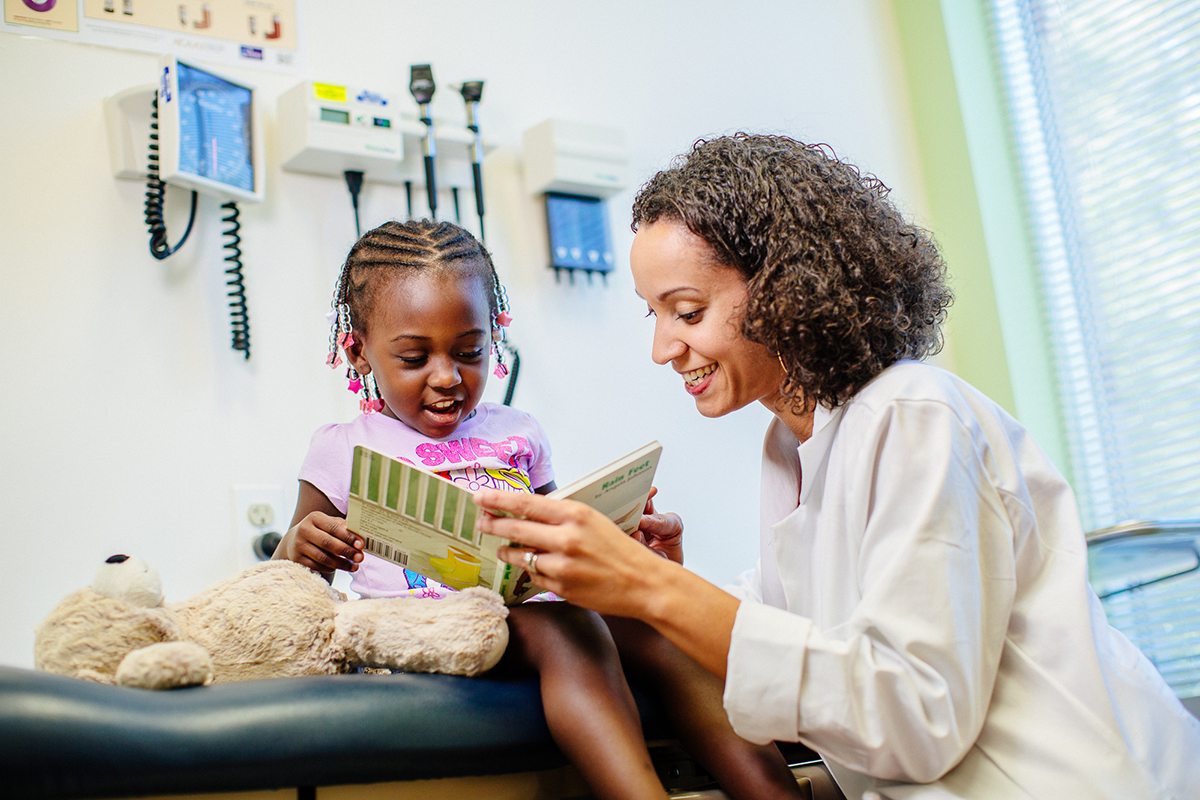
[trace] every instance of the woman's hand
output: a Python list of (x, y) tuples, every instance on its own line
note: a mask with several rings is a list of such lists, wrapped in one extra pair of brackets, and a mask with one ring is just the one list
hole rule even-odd
[[(481, 514), (478, 526), (481, 531), (513, 542), (515, 546), (500, 546), (497, 553), (501, 560), (528, 570), (536, 584), (578, 605), (603, 613), (645, 618), (645, 609), (662, 579), (660, 573), (667, 563), (622, 531), (600, 512), (576, 501), (554, 500), (531, 494), (483, 490), (475, 494), (475, 501), (483, 510), (507, 513), (519, 518)], [(529, 570), (524, 556), (530, 551), (538, 553), (535, 570)]]
[[(509, 518), (480, 514), (478, 529), (515, 543), (497, 548), (500, 560), (527, 569), (526, 553), (537, 553), (532, 578), (536, 584), (575, 604), (605, 614), (634, 618), (650, 624), (705, 668), (723, 679), (733, 624), (739, 604), (737, 599), (628, 536), (599, 512), (583, 504), (523, 493), (483, 490), (475, 494), (475, 502), (481, 509), (515, 515)], [(661, 532), (669, 539), (683, 533), (677, 515), (664, 515), (659, 531), (651, 531), (657, 544)]]
[(683, 564), (683, 549), (682, 545), (683, 525), (681, 518), (675, 513), (656, 514), (652, 498), (657, 494), (657, 487), (652, 487), (638, 530), (633, 534), (633, 538), (645, 545), (661, 556), (679, 564)]
[(363, 558), (363, 540), (347, 528), (345, 520), (314, 510), (290, 529), (280, 542), (273, 557), (290, 560), (329, 576), (336, 570), (355, 571)]

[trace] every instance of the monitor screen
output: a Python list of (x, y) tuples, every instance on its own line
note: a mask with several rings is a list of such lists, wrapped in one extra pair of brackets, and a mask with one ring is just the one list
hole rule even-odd
[(608, 227), (606, 206), (599, 198), (548, 192), (545, 197), (550, 248), (551, 266), (557, 269), (578, 269), (596, 272), (608, 272), (614, 268), (614, 260)]
[(184, 63), (180, 63), (178, 69), (180, 138), (179, 170), (248, 191), (253, 191), (254, 172), (251, 145), (251, 90), (228, 81)]
[(167, 56), (164, 61), (158, 104), (162, 178), (165, 182), (235, 200), (259, 201), (263, 200), (261, 134), (257, 118), (257, 101), (254, 88), (199, 66)]

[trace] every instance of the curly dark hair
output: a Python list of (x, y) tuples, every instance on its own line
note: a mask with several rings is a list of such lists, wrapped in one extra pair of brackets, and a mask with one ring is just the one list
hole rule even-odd
[(906, 222), (887, 198), (888, 188), (875, 178), (836, 158), (828, 146), (805, 144), (786, 137), (740, 133), (698, 143), (640, 188), (633, 206), (633, 229), (664, 219), (681, 223), (711, 247), (718, 261), (739, 271), (747, 282), (749, 299), (742, 323), (743, 336), (778, 353), (787, 373), (781, 392), (801, 411), (816, 402), (837, 407), (887, 367), (903, 358), (921, 359), (942, 349), (941, 326), (953, 297), (946, 283), (946, 267), (929, 232)]

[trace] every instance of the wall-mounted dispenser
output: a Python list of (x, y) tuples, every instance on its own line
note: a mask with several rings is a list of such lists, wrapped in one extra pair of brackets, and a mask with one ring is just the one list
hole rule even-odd
[(605, 200), (627, 186), (627, 155), (621, 129), (556, 119), (551, 119), (525, 131), (523, 139), (523, 164), (526, 189), (530, 195), (544, 195), (550, 265), (558, 278), (565, 269), (573, 282), (576, 270), (605, 277), (615, 266)]
[(622, 129), (558, 119), (550, 119), (525, 131), (523, 135), (523, 161), (526, 189), (532, 195), (553, 192), (586, 196), (603, 199), (613, 196), (627, 186), (627, 154)]

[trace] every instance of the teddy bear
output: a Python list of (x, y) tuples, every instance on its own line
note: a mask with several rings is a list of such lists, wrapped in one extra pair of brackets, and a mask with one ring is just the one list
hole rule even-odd
[(160, 689), (272, 677), (346, 673), (358, 667), (474, 676), (493, 667), (508, 643), (507, 610), (498, 594), (475, 586), (436, 601), (405, 597), (349, 601), (314, 571), (288, 560), (259, 563), (211, 586), (191, 598), (177, 603), (165, 603), (158, 571), (139, 558), (116, 554), (101, 565), (91, 586), (67, 595), (35, 630), (34, 666), (44, 671), (130, 687)]

